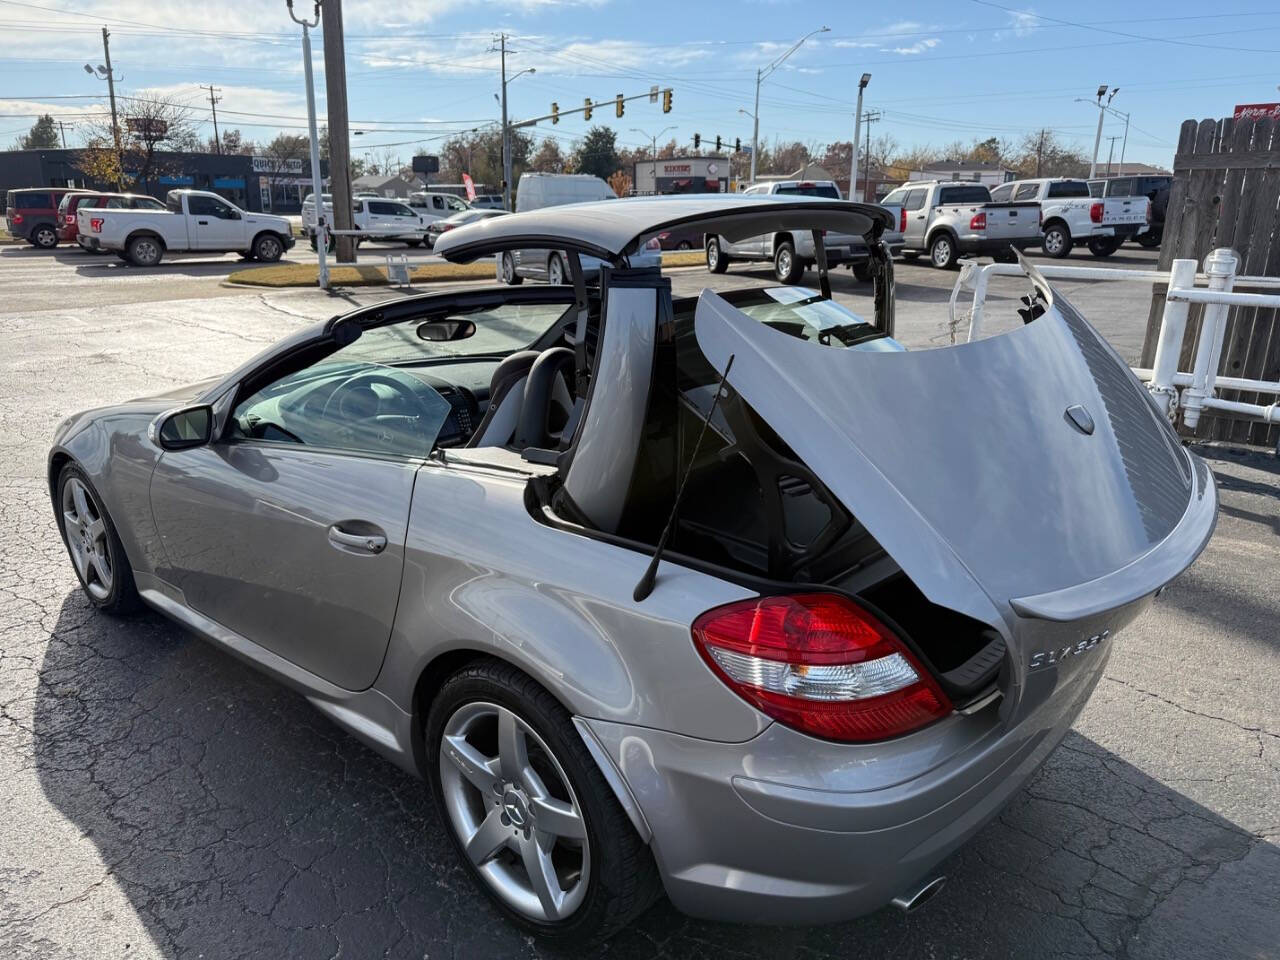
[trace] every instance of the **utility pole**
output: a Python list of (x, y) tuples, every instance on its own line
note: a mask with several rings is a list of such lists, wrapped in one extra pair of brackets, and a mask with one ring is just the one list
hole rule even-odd
[(321, 289), (329, 289), (329, 273), (327, 261), (328, 230), (323, 199), (323, 185), (319, 160), (319, 144), (314, 91), (310, 29), (319, 24), (321, 18), (319, 0), (315, 3), (314, 20), (299, 19), (293, 12), (293, 0), (287, 0), (290, 16), (297, 23), (302, 26), (302, 41), (310, 142), (310, 155), (313, 197), (316, 214), (316, 246), (318, 254), (318, 284)]
[(58, 125), (60, 129), (61, 135), (62, 148), (65, 150), (66, 149), (65, 122), (58, 120)]
[[(651, 162), (653, 181), (653, 190), (654, 194), (658, 194), (656, 179), (656, 142), (658, 138), (675, 129), (675, 126), (669, 126), (656, 134), (650, 134), (638, 128), (631, 128), (631, 132), (636, 132), (646, 139), (651, 139)], [(633, 183), (633, 190), (636, 188)]]
[(114, 90), (114, 75), (109, 52), (109, 32), (105, 26), (102, 29), (105, 66), (107, 75), (112, 121), (114, 145), (116, 153), (118, 166), (117, 181), (117, 189), (123, 191), (123, 155), (121, 137), (118, 119), (116, 101)]
[[(330, 150), (330, 173), (334, 228), (339, 231), (350, 231), (354, 229), (351, 196), (349, 153), (349, 133), (343, 26), (341, 0), (322, 0), (321, 7)], [(350, 234), (338, 233), (336, 237), (336, 250), (338, 263), (355, 263), (354, 237)], [(318, 210), (323, 200), (318, 197)]]
[(1041, 177), (1043, 150), (1045, 141), (1046, 131), (1043, 127), (1040, 132), (1037, 146), (1035, 176), (1037, 178)]
[(1112, 89), (1105, 103), (1102, 98), (1107, 95), (1108, 86), (1104, 84), (1098, 87), (1096, 98), (1096, 103), (1082, 98), (1077, 98), (1078, 102), (1094, 103), (1099, 112), (1098, 122), (1092, 159), (1090, 168), (1089, 179), (1096, 178), (1096, 171), (1102, 133), (1104, 118), (1111, 102), (1119, 91), (1119, 87)]
[(221, 144), (217, 123), (216, 110), (216, 104), (222, 98), (215, 98), (215, 90), (220, 93), (220, 88), (216, 88), (211, 84), (207, 86), (211, 107), (214, 131), (215, 151), (218, 155), (222, 153)]
[(856, 200), (856, 187), (858, 168), (858, 156), (862, 115), (863, 93), (871, 78), (871, 73), (863, 73), (858, 86), (858, 93), (855, 111), (855, 128), (852, 149), (851, 174), (848, 200)]
[(510, 133), (508, 118), (507, 83), (505, 64), (506, 54), (505, 42), (506, 36), (504, 32), (500, 37), (501, 103), (501, 134), (503, 185), (503, 200), (504, 210), (512, 211), (511, 192), (511, 182)]
[(1111, 177), (1112, 167), (1112, 160), (1114, 153), (1114, 143), (1116, 139), (1120, 139), (1120, 135), (1117, 135), (1108, 137), (1109, 143), (1109, 150), (1107, 162), (1106, 175), (1107, 179)]

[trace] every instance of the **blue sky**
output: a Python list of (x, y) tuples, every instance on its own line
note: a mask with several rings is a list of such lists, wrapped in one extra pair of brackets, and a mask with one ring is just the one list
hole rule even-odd
[[(645, 101), (631, 103), (620, 121), (609, 103), (592, 120), (614, 126), (623, 145), (648, 143), (634, 128), (688, 142), (694, 132), (750, 140), (751, 120), (737, 111), (752, 106), (755, 72), (812, 29), (831, 28), (810, 40), (765, 82), (761, 96), (761, 136), (820, 143), (850, 138), (857, 77), (872, 72), (863, 108), (882, 112), (874, 134), (889, 133), (905, 146), (993, 135), (1014, 139), (1042, 125), (1091, 150), (1097, 113), (1075, 97), (1091, 98), (1101, 82), (1121, 89), (1112, 106), (1132, 114), (1127, 159), (1168, 165), (1182, 119), (1229, 116), (1235, 103), (1280, 100), (1280, 4), (1091, 1), (1061, 4), (956, 0), (893, 5), (745, 0), (735, 3), (654, 0), (345, 0), (349, 102), (356, 154), (389, 143), (406, 158), (451, 133), (497, 121), (497, 54), (491, 50), (497, 32), (510, 34), (509, 71), (536, 68), (510, 85), (513, 118), (544, 114), (554, 99), (564, 108), (664, 86), (675, 88), (671, 114)], [(71, 144), (86, 116), (104, 110), (106, 85), (82, 72), (84, 61), (101, 62), (101, 25), (112, 31), (112, 57), (125, 92), (157, 89), (191, 104), (204, 133), (212, 131), (204, 83), (220, 86), (219, 123), (258, 140), (306, 128), (299, 39), (282, 0), (227, 0), (198, 4), (167, 0), (0, 0), (0, 144), (7, 144), (42, 111), (67, 121)], [(579, 116), (538, 126), (535, 135), (556, 135), (566, 146), (588, 126)], [(1121, 135), (1124, 121), (1109, 118), (1103, 136)], [(317, 35), (317, 87), (323, 112), (323, 76)]]

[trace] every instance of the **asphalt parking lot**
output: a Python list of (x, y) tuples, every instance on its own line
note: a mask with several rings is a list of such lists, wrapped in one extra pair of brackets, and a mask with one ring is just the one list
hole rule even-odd
[[(304, 701), (154, 614), (119, 621), (94, 614), (83, 600), (54, 525), (44, 478), (44, 454), (56, 424), (73, 411), (160, 390), (224, 371), (299, 326), (389, 293), (231, 290), (219, 285), (235, 257), (183, 260), (144, 272), (83, 254), (0, 248), (0, 692), (0, 901), (0, 957), (241, 957), (550, 957), (563, 955), (511, 931), (474, 891), (454, 859), (425, 788), (329, 724)], [(630, 929), (588, 955), (611, 958), (1083, 957), (1156, 958), (1280, 957), (1280, 551), (1280, 467), (1272, 453), (1201, 446), (1219, 478), (1223, 506), (1217, 531), (1204, 556), (1115, 645), (1104, 678), (1067, 741), (1004, 813), (942, 867), (950, 883), (928, 907), (908, 917), (889, 908), (850, 923), (822, 928), (753, 928), (691, 921), (661, 902)], [(899, 330), (911, 347), (939, 346), (964, 337), (946, 321), (952, 275), (916, 265), (898, 265)], [(1063, 285), (1070, 298), (1130, 360), (1140, 348), (1150, 289), (1118, 283)], [(767, 279), (766, 270), (738, 266), (723, 278), (696, 269), (672, 272), (678, 295)], [(1019, 281), (996, 286), (989, 329), (1012, 326)], [(842, 271), (833, 284), (841, 300), (870, 313), (868, 290)], [(1109, 261), (1118, 266), (1151, 266), (1153, 254), (1127, 247)]]

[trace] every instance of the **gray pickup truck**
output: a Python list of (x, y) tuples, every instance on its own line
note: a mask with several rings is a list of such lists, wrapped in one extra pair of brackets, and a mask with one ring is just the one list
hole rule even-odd
[(882, 204), (901, 206), (900, 224), (903, 234), (903, 255), (910, 260), (927, 253), (933, 266), (944, 269), (954, 267), (961, 255), (990, 255), (997, 259), (1013, 259), (1012, 249), (1040, 246), (1039, 204), (1035, 202), (993, 202), (987, 186), (971, 182), (920, 181), (907, 183), (888, 194)]
[[(801, 283), (805, 270), (814, 264), (816, 253), (811, 235), (807, 232), (794, 233), (789, 231), (762, 235), (734, 242), (711, 233), (704, 238), (707, 267), (711, 273), (725, 273), (731, 261), (772, 261), (777, 281), (789, 284)], [(867, 282), (871, 279), (870, 256), (865, 240), (860, 236), (827, 233), (822, 240), (829, 268), (847, 264), (859, 281)], [(787, 180), (753, 184), (743, 191), (743, 195), (760, 195), (806, 196), (838, 200), (842, 198), (839, 188), (833, 181), (803, 181)], [(902, 245), (901, 234), (887, 230), (880, 238), (897, 255)], [(889, 208), (898, 223), (902, 220), (897, 208)]]

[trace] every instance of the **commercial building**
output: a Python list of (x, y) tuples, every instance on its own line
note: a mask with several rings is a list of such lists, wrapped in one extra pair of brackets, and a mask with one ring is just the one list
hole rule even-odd
[(911, 171), (908, 179), (914, 181), (948, 180), (953, 181), (971, 181), (991, 187), (1016, 179), (1018, 175), (1016, 171), (1006, 168), (999, 164), (982, 162), (967, 162), (945, 160), (928, 165), (922, 170)]
[[(127, 189), (161, 198), (170, 190), (183, 187), (216, 192), (243, 209), (260, 212), (295, 213), (300, 212), (302, 199), (311, 192), (310, 166), (301, 160), (247, 155), (165, 152), (156, 154), (152, 172), (145, 180), (132, 183)], [(39, 186), (70, 186), (106, 190), (114, 190), (116, 185), (91, 179), (77, 165), (83, 151), (76, 149), (45, 149), (18, 151), (0, 151), (0, 195), (11, 189)], [(328, 166), (322, 162), (322, 175)], [(136, 178), (136, 171), (125, 171)]]
[(638, 161), (633, 165), (633, 192), (637, 195), (729, 192), (730, 170), (729, 158), (720, 156), (700, 156)]

